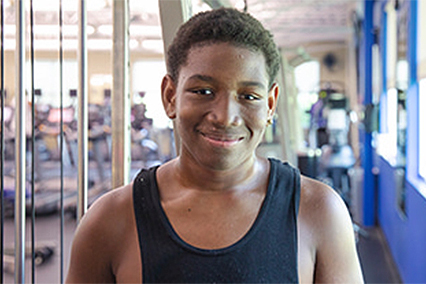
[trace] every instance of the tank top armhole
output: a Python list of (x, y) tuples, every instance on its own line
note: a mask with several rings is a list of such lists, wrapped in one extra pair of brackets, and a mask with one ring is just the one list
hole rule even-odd
[(142, 198), (141, 185), (141, 180), (143, 180), (144, 170), (140, 170), (140, 171), (135, 177), (133, 182), (132, 193), (133, 200), (132, 200), (135, 219), (138, 238), (138, 242), (139, 246), (138, 246), (141, 259), (141, 263), (142, 261), (142, 256), (143, 258), (142, 249), (142, 242), (143, 242), (141, 233), (143, 230), (141, 227), (141, 217), (143, 213), (143, 205), (139, 202)]
[(295, 210), (296, 218), (298, 215), (300, 203), (301, 187), (301, 176), (300, 172), (297, 168), (293, 167), (292, 167), (294, 175), (294, 183), (295, 187), (294, 198)]

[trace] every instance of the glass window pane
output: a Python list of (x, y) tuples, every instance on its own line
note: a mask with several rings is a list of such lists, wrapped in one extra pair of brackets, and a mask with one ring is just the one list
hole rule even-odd
[(154, 126), (160, 128), (166, 128), (169, 124), (170, 120), (166, 115), (163, 108), (161, 97), (161, 85), (162, 79), (166, 73), (166, 69), (164, 61), (160, 60), (152, 60), (148, 61), (139, 61), (134, 63), (133, 67), (132, 78), (133, 94), (138, 94), (142, 93), (143, 97), (136, 95), (133, 96), (133, 101), (135, 104), (139, 104), (143, 102), (146, 106), (146, 116), (153, 119)]
[(418, 140), (419, 150), (418, 160), (419, 174), (426, 180), (426, 111), (425, 113), (426, 105), (426, 78), (419, 82), (419, 142)]

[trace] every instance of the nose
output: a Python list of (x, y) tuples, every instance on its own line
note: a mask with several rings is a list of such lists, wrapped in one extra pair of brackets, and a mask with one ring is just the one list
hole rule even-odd
[(212, 103), (211, 109), (208, 115), (208, 119), (217, 127), (223, 127), (238, 126), (241, 124), (242, 120), (240, 112), (241, 112), (240, 106), (235, 96), (231, 95), (224, 95), (222, 96), (217, 96), (215, 100)]

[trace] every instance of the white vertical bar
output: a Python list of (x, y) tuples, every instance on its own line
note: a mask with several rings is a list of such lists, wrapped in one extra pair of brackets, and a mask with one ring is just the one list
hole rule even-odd
[(291, 86), (291, 82), (289, 82), (289, 71), (291, 75), (292, 71), (287, 61), (284, 54), (282, 56), (280, 72), (276, 78), (280, 87), (280, 97), (277, 103), (277, 107), (276, 111), (277, 115), (277, 127), (280, 129), (279, 136), (280, 143), (282, 147), (283, 159), (289, 161), (292, 165), (297, 166), (297, 143), (299, 135), (298, 135), (296, 127), (292, 127), (292, 124), (297, 123), (297, 122), (290, 123), (291, 117), (295, 117), (295, 108), (297, 111), (297, 107), (295, 98), (296, 94), (287, 86)]
[(25, 200), (26, 156), (26, 134), (25, 127), (26, 117), (25, 113), (26, 109), (25, 88), (25, 1), (15, 1), (16, 25), (16, 49), (15, 53), (16, 75), (16, 91), (15, 95), (16, 107), (15, 120), (16, 124), (15, 143), (15, 163), (16, 167), (15, 192), (15, 283), (24, 283), (25, 279), (25, 217), (26, 215)]
[(78, 98), (78, 193), (77, 216), (77, 220), (80, 220), (87, 210), (88, 173), (88, 102), (87, 73), (87, 48), (86, 44), (87, 38), (87, 34), (86, 30), (87, 24), (86, 0), (80, 0), (78, 5), (79, 27), (78, 58), (79, 75)]
[[(191, 13), (192, 9), (192, 4), (190, 0), (159, 0), (159, 6), (160, 18), (162, 29), (162, 35), (164, 46), (164, 53), (166, 57), (168, 48), (172, 42), (175, 35), (180, 25), (187, 21), (192, 15)], [(177, 155), (181, 154), (180, 153), (180, 140), (178, 130), (174, 123), (174, 135), (176, 151)]]
[(129, 51), (128, 47), (129, 29), (129, 18), (128, 20), (129, 11), (128, 0), (122, 0), (120, 1), (114, 1), (113, 12), (113, 85), (111, 113), (112, 135), (112, 151), (111, 155), (112, 169), (112, 189), (121, 186), (129, 181), (130, 175), (130, 165), (131, 161), (130, 148), (130, 103), (129, 82), (128, 78), (129, 70)]

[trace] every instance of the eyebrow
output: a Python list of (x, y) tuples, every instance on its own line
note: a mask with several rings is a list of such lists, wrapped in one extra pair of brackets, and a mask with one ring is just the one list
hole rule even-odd
[(192, 76), (187, 80), (198, 80), (210, 83), (213, 83), (217, 81), (213, 78), (214, 77), (198, 74), (196, 74)]
[[(209, 83), (216, 83), (217, 81), (217, 80), (210, 76), (198, 74), (196, 74), (192, 76), (187, 80), (198, 80), (203, 81)], [(244, 87), (256, 87), (266, 89), (265, 85), (260, 82), (256, 81), (244, 81), (239, 84), (243, 86)]]

